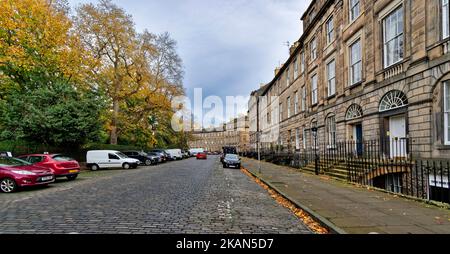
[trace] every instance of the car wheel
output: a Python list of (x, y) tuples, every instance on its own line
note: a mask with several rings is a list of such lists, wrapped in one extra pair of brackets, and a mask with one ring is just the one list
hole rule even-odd
[(0, 188), (1, 192), (7, 193), (11, 193), (17, 190), (17, 186), (16, 182), (13, 179), (7, 178), (0, 180)]
[(152, 161), (148, 159), (146, 160), (145, 161), (145, 165), (148, 166), (152, 165)]
[(76, 179), (78, 175), (71, 175), (66, 177), (68, 178), (67, 179), (70, 181), (72, 181)]
[(90, 169), (93, 171), (95, 171), (99, 170), (99, 166), (96, 164), (92, 164), (94, 165), (91, 165)]
[(227, 168), (227, 165), (225, 164), (223, 164), (223, 168)]
[(126, 163), (123, 164), (123, 169), (130, 169), (130, 164)]

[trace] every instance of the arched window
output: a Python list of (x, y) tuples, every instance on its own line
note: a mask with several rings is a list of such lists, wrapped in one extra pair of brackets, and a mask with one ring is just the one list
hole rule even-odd
[(357, 104), (352, 104), (347, 110), (345, 118), (347, 120), (351, 120), (359, 118), (363, 116), (363, 112), (361, 106)]
[(395, 109), (404, 107), (408, 105), (408, 101), (406, 96), (402, 91), (396, 90), (392, 90), (383, 96), (382, 100), (381, 100), (379, 108), (379, 112), (384, 112)]

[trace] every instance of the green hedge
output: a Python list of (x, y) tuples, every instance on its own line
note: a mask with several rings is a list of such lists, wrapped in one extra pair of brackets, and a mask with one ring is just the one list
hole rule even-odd
[(5, 141), (0, 141), (0, 151), (9, 151), (13, 153), (13, 156), (18, 156), (26, 154), (41, 153), (47, 152), (52, 153), (63, 153), (67, 155), (72, 157), (80, 162), (85, 162), (86, 158), (86, 152), (90, 150), (116, 150), (120, 151), (133, 150), (142, 150), (142, 148), (134, 146), (128, 145), (116, 145), (104, 144), (92, 143), (84, 145), (80, 147), (75, 147), (71, 146), (65, 147), (55, 147), (49, 146), (42, 144), (37, 144), (29, 143), (22, 141), (13, 141), (7, 140)]

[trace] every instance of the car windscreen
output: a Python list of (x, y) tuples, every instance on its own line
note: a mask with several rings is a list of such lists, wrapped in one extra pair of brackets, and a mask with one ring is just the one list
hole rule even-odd
[(116, 155), (123, 159), (125, 158), (129, 158), (129, 157), (121, 152), (114, 153), (116, 154)]
[(141, 156), (147, 156), (148, 154), (144, 152), (139, 152), (137, 153)]
[(19, 166), (32, 165), (32, 164), (26, 161), (20, 159), (8, 157), (0, 157), (0, 166), (6, 167), (11, 166)]
[(228, 154), (224, 157), (227, 159), (233, 160), (237, 160), (240, 158), (236, 155), (232, 154)]
[(52, 156), (52, 160), (53, 159), (56, 161), (61, 161), (59, 162), (68, 161), (73, 161), (74, 159), (68, 156), (64, 155), (56, 155)]

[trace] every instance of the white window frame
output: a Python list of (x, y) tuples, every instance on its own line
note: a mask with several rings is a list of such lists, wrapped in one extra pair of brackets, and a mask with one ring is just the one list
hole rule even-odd
[(304, 73), (305, 69), (305, 54), (303, 50), (301, 53), (301, 62), (300, 69), (301, 73)]
[(305, 111), (306, 111), (306, 107), (307, 93), (306, 86), (303, 86), (301, 90), (302, 90), (302, 95), (301, 108), (302, 112)]
[(443, 93), (444, 95), (444, 99), (443, 97), (444, 103), (444, 136), (445, 140), (444, 144), (446, 145), (450, 145), (450, 107), (449, 103), (450, 99), (450, 81), (447, 81), (443, 83), (444, 85)]
[(310, 53), (311, 61), (313, 61), (317, 59), (317, 39), (318, 38), (314, 37), (313, 38), (310, 42)]
[(307, 131), (305, 127), (303, 127), (303, 135), (302, 139), (303, 145), (303, 149), (306, 149), (307, 147)]
[(317, 74), (314, 74), (311, 78), (311, 101), (312, 105), (314, 105), (318, 103), (318, 78)]
[(314, 8), (310, 11), (309, 16), (309, 23), (311, 24), (316, 15), (315, 9)]
[(336, 63), (334, 58), (327, 63), (326, 71), (327, 69), (327, 89), (328, 97), (335, 95), (336, 91)]
[(281, 102), (279, 105), (279, 122), (281, 123), (283, 119), (283, 105)]
[(334, 115), (331, 115), (326, 118), (326, 126), (327, 136), (328, 148), (335, 148), (336, 146), (336, 120)]
[(442, 39), (446, 39), (450, 37), (450, 5), (449, 0), (441, 0), (441, 7), (442, 31)]
[(298, 114), (299, 99), (298, 92), (297, 90), (294, 94), (294, 115)]
[(290, 118), (291, 116), (291, 99), (290, 95), (287, 99), (287, 117)]
[(298, 150), (300, 149), (300, 139), (299, 134), (300, 136), (300, 132), (299, 128), (296, 128), (295, 133), (295, 149)]
[(334, 20), (332, 15), (326, 22), (326, 31), (327, 45), (329, 45), (332, 41), (333, 43), (334, 37), (334, 24), (333, 22)]
[[(357, 38), (349, 47), (349, 54), (350, 60), (349, 58), (349, 63), (350, 79), (349, 77), (350, 82), (350, 86), (354, 85), (362, 81), (363, 72), (362, 57), (362, 42), (361, 38)], [(359, 46), (359, 57), (354, 63), (353, 60), (353, 48), (358, 44)], [(359, 68), (359, 79), (357, 80), (354, 79), (355, 69), (357, 65), (361, 66)]]
[[(361, 6), (360, 5), (360, 0), (349, 0), (349, 19), (350, 23), (351, 23), (357, 19), (360, 15), (361, 11), (360, 10)], [(353, 2), (355, 3), (352, 3)]]
[(291, 68), (287, 67), (286, 72), (286, 84), (288, 88), (290, 85), (290, 77), (289, 73), (290, 69)]
[[(403, 60), (404, 52), (404, 10), (403, 5), (399, 5), (385, 17), (383, 19), (383, 54), (384, 68), (387, 68), (400, 62)], [(402, 30), (400, 31), (394, 31), (397, 32), (392, 38), (387, 38), (387, 31), (393, 28), (395, 26), (395, 30)], [(389, 53), (388, 47), (391, 43), (395, 43), (395, 47), (393, 51), (394, 55), (390, 56)], [(392, 18), (396, 18), (396, 24), (389, 23), (388, 25), (388, 21), (393, 21)], [(394, 59), (395, 54), (396, 50), (400, 53), (397, 54), (399, 55), (398, 59)], [(397, 27), (400, 20), (402, 25), (399, 27)], [(392, 62), (389, 62), (389, 57), (393, 58)], [(399, 14), (401, 14), (401, 19), (398, 18)]]
[(293, 65), (294, 63), (294, 80), (296, 80), (298, 78), (299, 74), (298, 62), (298, 58), (296, 57), (294, 60)]

